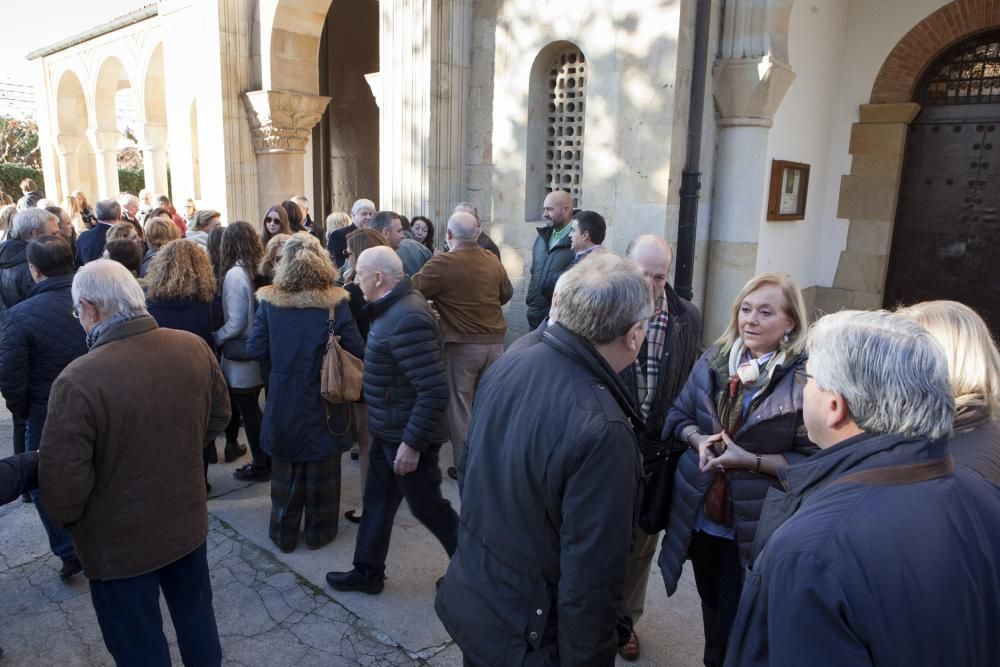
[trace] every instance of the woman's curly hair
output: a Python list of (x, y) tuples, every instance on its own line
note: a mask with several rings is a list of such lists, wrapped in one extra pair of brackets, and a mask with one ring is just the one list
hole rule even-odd
[(216, 282), (208, 256), (197, 244), (185, 239), (177, 239), (166, 244), (159, 250), (151, 261), (144, 282), (147, 298), (151, 302), (190, 299), (202, 302), (212, 302), (216, 292)]
[(289, 292), (297, 292), (309, 290), (322, 290), (336, 285), (339, 278), (339, 272), (332, 262), (327, 251), (316, 238), (307, 232), (300, 232), (292, 235), (286, 243), (282, 252), (282, 260), (278, 263), (273, 285), (277, 288)]
[(252, 282), (256, 282), (258, 275), (258, 266), (264, 254), (264, 249), (259, 236), (254, 228), (250, 223), (243, 221), (237, 221), (229, 223), (222, 235), (219, 275), (221, 282), (229, 270), (238, 264), (242, 264), (242, 268), (246, 271)]

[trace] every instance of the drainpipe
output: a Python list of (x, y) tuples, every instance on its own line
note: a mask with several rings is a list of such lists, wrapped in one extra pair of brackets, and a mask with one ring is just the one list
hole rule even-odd
[(693, 296), (693, 281), (695, 250), (701, 182), (700, 164), (705, 96), (708, 72), (708, 53), (712, 0), (697, 0), (693, 74), (689, 108), (687, 154), (685, 167), (682, 173), (674, 287), (681, 297), (690, 300)]

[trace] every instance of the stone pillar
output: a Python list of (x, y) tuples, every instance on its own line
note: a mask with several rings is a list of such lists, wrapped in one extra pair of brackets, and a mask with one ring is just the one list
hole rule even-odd
[(117, 156), (120, 133), (116, 130), (88, 130), (87, 134), (93, 146), (97, 165), (97, 192), (93, 201), (106, 198), (117, 198), (119, 194), (119, 186)]
[(280, 202), (295, 194), (304, 192), (304, 164), (306, 156), (305, 146), (311, 139), (312, 128), (318, 123), (329, 102), (329, 97), (274, 91), (254, 91), (243, 94), (243, 99), (247, 110), (256, 158), (259, 199), (262, 204)]
[(763, 215), (769, 170), (766, 162), (769, 129), (773, 123), (773, 115), (795, 77), (790, 67), (767, 56), (751, 58), (720, 59), (715, 67), (716, 99), (719, 116), (712, 230), (709, 246), (709, 265), (704, 313), (705, 340), (713, 340), (723, 331), (729, 320), (731, 303), (741, 287), (755, 274), (759, 231)]
[(435, 220), (447, 217), (454, 205), (464, 197), (464, 159), (466, 135), (468, 89), (470, 76), (472, 0), (384, 0), (380, 3), (381, 25), (380, 52), (380, 208), (394, 210), (409, 215), (424, 214)]
[(78, 186), (79, 180), (79, 170), (78, 149), (83, 140), (83, 136), (72, 134), (61, 134), (56, 137), (56, 145), (58, 157), (59, 173), (59, 192), (53, 188), (49, 195), (54, 201), (61, 202)]
[(167, 128), (166, 124), (148, 123), (142, 128), (142, 147), (145, 182), (145, 188), (157, 194), (167, 194), (167, 157), (166, 148)]

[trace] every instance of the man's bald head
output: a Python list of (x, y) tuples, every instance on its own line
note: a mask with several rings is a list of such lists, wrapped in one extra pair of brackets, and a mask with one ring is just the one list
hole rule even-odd
[(402, 262), (394, 250), (387, 246), (376, 246), (363, 251), (357, 259), (354, 281), (360, 288), (366, 300), (370, 302), (382, 297), (390, 291), (403, 279), (404, 275)]
[(653, 292), (655, 299), (663, 294), (669, 275), (673, 259), (673, 253), (669, 244), (662, 238), (651, 234), (636, 237), (629, 245), (627, 251), (627, 257), (635, 263), (643, 273)]
[(449, 244), (453, 249), (459, 247), (469, 247), (476, 246), (480, 230), (478, 221), (472, 213), (466, 212), (456, 212), (448, 219), (447, 229)]
[(551, 222), (553, 227), (557, 229), (562, 229), (570, 220), (572, 216), (573, 206), (572, 198), (569, 193), (561, 190), (556, 190), (549, 193), (545, 198), (543, 205), (543, 218)]

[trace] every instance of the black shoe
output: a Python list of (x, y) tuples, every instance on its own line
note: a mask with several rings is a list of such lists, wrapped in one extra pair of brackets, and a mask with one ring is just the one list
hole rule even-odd
[(363, 515), (355, 510), (348, 510), (344, 515), (347, 520), (352, 523), (356, 524), (360, 524)]
[(381, 577), (373, 579), (364, 576), (361, 572), (355, 569), (345, 572), (328, 572), (326, 575), (326, 582), (333, 588), (340, 591), (356, 591), (365, 593), (371, 595), (375, 595), (381, 593), (384, 587), (384, 583)]
[(24, 493), (21, 498), (23, 503), (32, 503), (33, 501), (31, 495), (28, 493)]
[(215, 445), (216, 444), (212, 443), (208, 445), (208, 460), (207, 458), (209, 464), (214, 464), (218, 463), (218, 453)]
[(457, 469), (453, 466), (451, 466), (447, 468), (447, 474), (451, 479), (456, 480), (457, 480), (458, 475), (457, 473)]
[(65, 581), (82, 571), (82, 564), (76, 557), (72, 557), (63, 561), (63, 565), (59, 573), (60, 579)]
[(234, 470), (233, 475), (235, 479), (243, 481), (260, 482), (269, 481), (271, 477), (271, 471), (269, 466), (258, 466), (250, 463)]
[(247, 452), (247, 447), (235, 441), (227, 441), (224, 451), (224, 459), (226, 463), (230, 463), (245, 455)]

